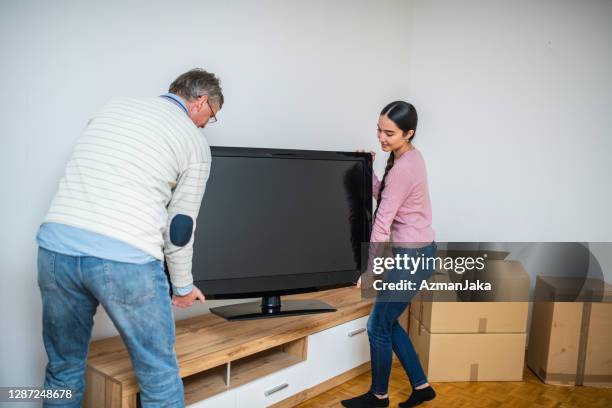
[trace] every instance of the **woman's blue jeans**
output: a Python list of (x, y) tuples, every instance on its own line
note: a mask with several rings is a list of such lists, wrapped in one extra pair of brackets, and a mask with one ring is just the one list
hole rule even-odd
[[(412, 274), (406, 270), (391, 269), (384, 274), (383, 282), (399, 282), (403, 279), (410, 280), (416, 283), (416, 290), (406, 290), (401, 293), (378, 292), (377, 297), (368, 320), (367, 327), (369, 339), (371, 359), (372, 380), (370, 392), (380, 395), (387, 394), (392, 362), (392, 353), (395, 353), (406, 372), (413, 389), (428, 382), (411, 341), (406, 332), (398, 322), (398, 318), (404, 311), (417, 292), (422, 280), (428, 280), (433, 273), (433, 268), (424, 268), (420, 267)], [(400, 248), (393, 248), (393, 255), (407, 255), (411, 257), (435, 257), (437, 246), (434, 242), (426, 246), (414, 249)]]
[(84, 388), (84, 378), (94, 315), (99, 303), (103, 306), (118, 330), (128, 351), (140, 388), (140, 399), (143, 407), (184, 407), (184, 392), (174, 348), (175, 342), (175, 326), (168, 284), (161, 260), (143, 264), (122, 263), (93, 257), (70, 256), (39, 248), (38, 257), (38, 284), (42, 295), (43, 311), (43, 340), (48, 358), (44, 383), (44, 389), (71, 389), (75, 397), (72, 402), (46, 401), (44, 406), (80, 407)]

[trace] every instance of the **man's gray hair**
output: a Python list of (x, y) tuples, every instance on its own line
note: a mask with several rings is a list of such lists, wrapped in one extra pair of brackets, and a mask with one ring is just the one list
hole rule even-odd
[(219, 103), (219, 107), (223, 107), (224, 99), (219, 79), (215, 75), (200, 68), (196, 68), (182, 74), (172, 82), (169, 88), (169, 92), (177, 95), (188, 101), (190, 101), (203, 95), (208, 95), (210, 100)]

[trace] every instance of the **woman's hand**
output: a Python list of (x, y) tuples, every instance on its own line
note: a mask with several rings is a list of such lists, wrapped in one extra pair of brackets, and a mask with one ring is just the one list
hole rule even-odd
[(361, 288), (361, 277), (359, 277), (359, 278), (356, 285), (358, 287), (356, 288)]
[[(370, 153), (372, 157), (372, 162), (376, 161), (375, 160), (376, 154), (374, 151), (371, 150), (367, 153)], [(356, 152), (361, 153), (365, 153), (367, 152), (363, 149), (358, 149), (360, 150), (356, 150)]]

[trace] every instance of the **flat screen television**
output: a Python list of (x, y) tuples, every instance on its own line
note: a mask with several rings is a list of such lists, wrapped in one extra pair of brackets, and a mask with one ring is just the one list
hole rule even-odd
[(362, 263), (361, 244), (369, 241), (372, 217), (371, 156), (367, 153), (228, 147), (212, 147), (212, 166), (196, 225), (192, 270), (195, 283), (209, 299), (245, 298), (261, 297), (263, 301), (236, 304), (212, 308), (211, 312), (229, 319), (245, 319), (331, 311), (335, 310), (323, 302), (312, 300), (281, 301), (279, 296), (353, 285), (359, 275)]

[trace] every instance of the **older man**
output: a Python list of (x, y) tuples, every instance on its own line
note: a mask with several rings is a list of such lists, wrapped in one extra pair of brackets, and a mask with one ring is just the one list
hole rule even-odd
[(83, 392), (87, 352), (95, 313), (99, 302), (104, 307), (126, 344), (140, 387), (142, 406), (147, 407), (179, 407), (184, 405), (183, 387), (175, 354), (175, 327), (167, 279), (164, 270), (164, 258), (167, 264), (173, 289), (172, 303), (180, 307), (190, 307), (196, 299), (204, 303), (204, 295), (193, 284), (191, 268), (194, 229), (211, 163), (210, 148), (199, 129), (214, 121), (224, 99), (218, 77), (201, 69), (195, 69), (181, 75), (170, 85), (169, 92), (159, 97), (143, 98), (114, 98), (93, 116), (77, 142), (46, 217), (38, 232), (38, 279), (43, 305), (43, 339), (48, 358), (44, 385), (46, 389), (72, 389), (75, 399), (66, 406), (79, 406)]

